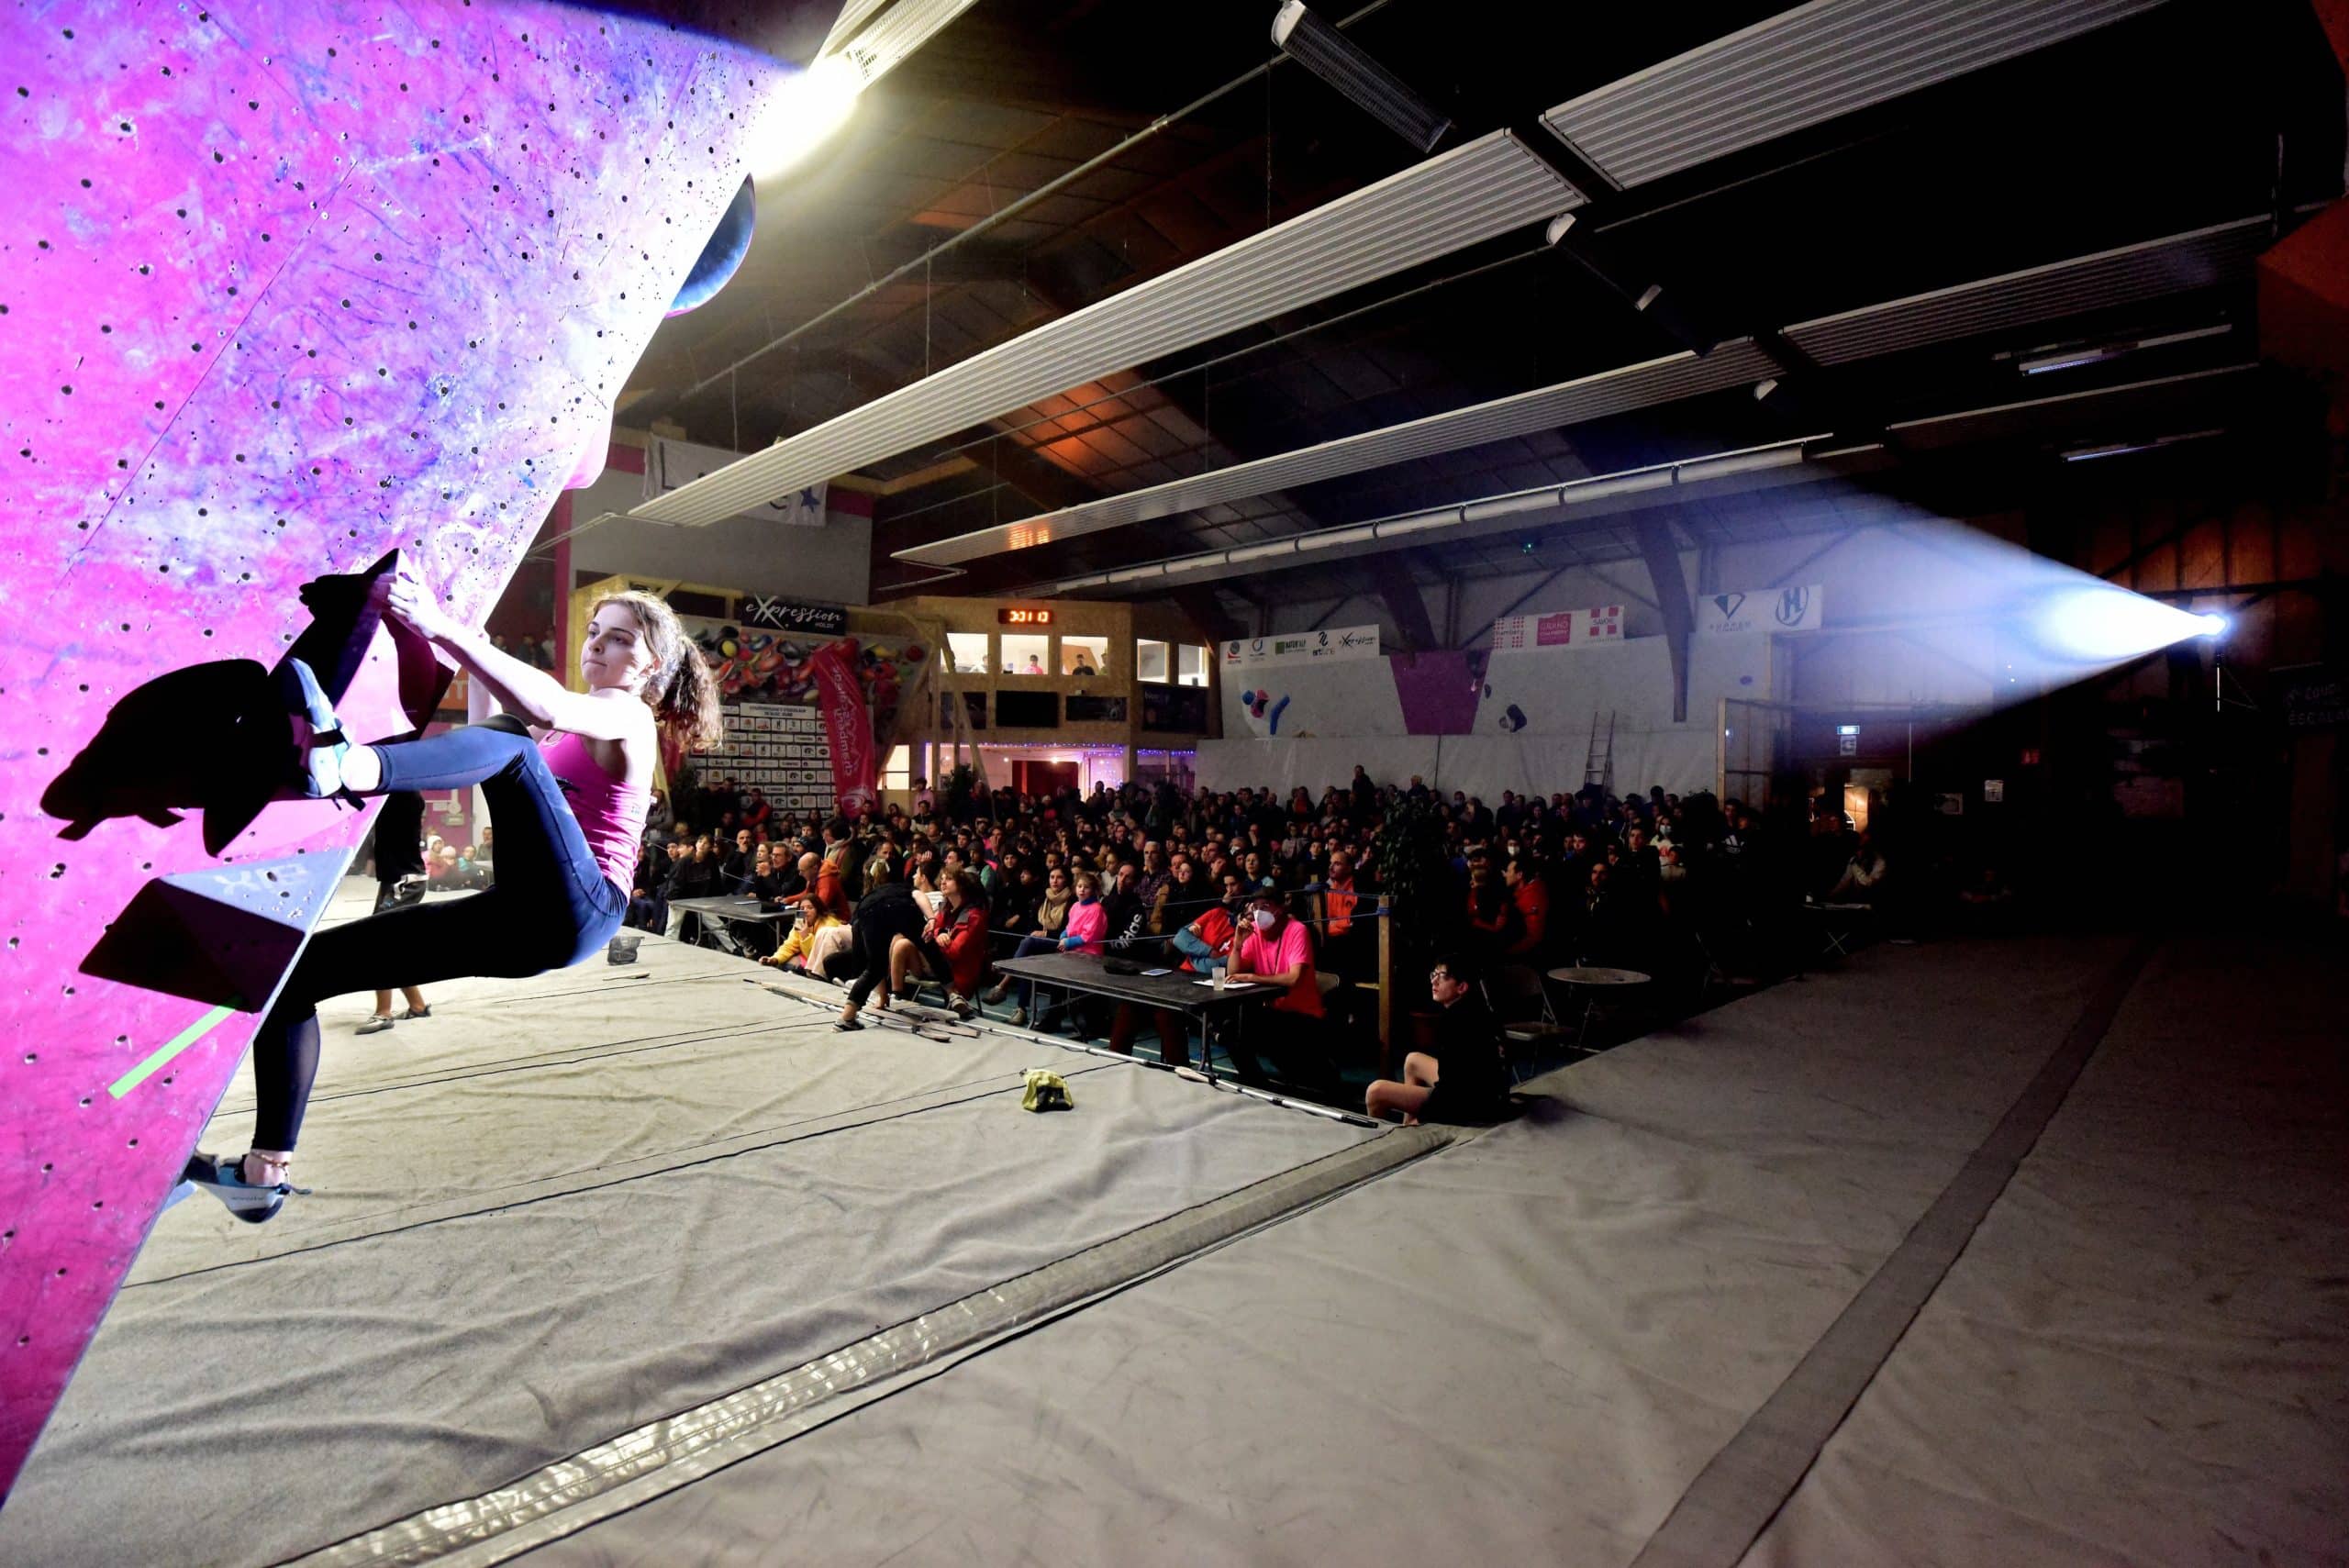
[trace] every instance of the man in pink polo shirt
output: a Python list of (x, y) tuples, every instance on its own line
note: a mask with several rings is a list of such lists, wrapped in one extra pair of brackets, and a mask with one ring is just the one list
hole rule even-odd
[[(1310, 934), (1302, 924), (1289, 917), (1286, 895), (1275, 887), (1256, 891), (1251, 898), (1244, 934), (1235, 945), (1229, 974), (1235, 981), (1251, 979), (1285, 989), (1271, 1006), (1272, 1018), (1259, 1017), (1247, 1026), (1252, 1043), (1267, 1042), (1286, 1078), (1297, 1082), (1301, 1074), (1325, 1077), (1330, 1067), (1323, 1033), (1324, 1006), (1314, 963)], [(1230, 1049), (1243, 1081), (1263, 1075), (1251, 1052), (1241, 1051), (1235, 1039)]]

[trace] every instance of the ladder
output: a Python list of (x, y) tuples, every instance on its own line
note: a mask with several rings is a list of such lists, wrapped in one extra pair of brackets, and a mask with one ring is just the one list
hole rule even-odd
[(1605, 728), (1601, 730), (1598, 713), (1594, 709), (1594, 719), (1586, 758), (1585, 787), (1596, 785), (1608, 794), (1612, 794), (1612, 743), (1616, 715), (1612, 709), (1605, 715)]

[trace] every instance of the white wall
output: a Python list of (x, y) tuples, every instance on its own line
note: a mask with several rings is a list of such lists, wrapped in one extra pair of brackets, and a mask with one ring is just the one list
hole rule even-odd
[[(822, 528), (774, 525), (750, 518), (730, 518), (704, 528), (681, 528), (623, 517), (575, 534), (571, 544), (573, 572), (581, 579), (623, 574), (664, 578), (743, 591), (846, 605), (865, 605), (870, 594), (871, 521), (831, 510)], [(574, 528), (605, 512), (622, 513), (644, 500), (642, 475), (608, 471), (594, 484), (572, 496)]]
[(1415, 773), (1442, 790), (1461, 789), (1496, 801), (1503, 789), (1548, 794), (1581, 786), (1596, 733), (1605, 751), (1611, 729), (1611, 779), (1618, 793), (1659, 784), (1676, 794), (1711, 786), (1715, 776), (1715, 727), (1722, 697), (1761, 700), (1771, 695), (1772, 637), (1752, 634), (1692, 639), (1687, 719), (1674, 721), (1669, 648), (1663, 638), (1643, 638), (1582, 649), (1535, 649), (1496, 653), (1489, 658), (1471, 734), (1409, 736), (1387, 659), (1264, 667), (1263, 684), (1289, 702), (1276, 733), (1239, 707), (1241, 692), (1257, 683), (1226, 672), (1224, 740), (1200, 742), (1198, 768), (1201, 784), (1213, 788), (1343, 784), (1360, 762), (1381, 782), (1404, 783)]

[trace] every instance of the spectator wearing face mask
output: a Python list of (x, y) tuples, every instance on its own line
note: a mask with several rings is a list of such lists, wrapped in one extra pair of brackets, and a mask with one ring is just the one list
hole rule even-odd
[[(1284, 1072), (1295, 1078), (1294, 1063), (1320, 1052), (1320, 1029), (1325, 1015), (1309, 935), (1303, 925), (1290, 917), (1286, 896), (1276, 889), (1255, 892), (1250, 901), (1248, 925), (1233, 951), (1230, 973), (1234, 980), (1252, 978), (1282, 990), (1272, 1005), (1277, 1029), (1265, 1031), (1274, 1035), (1274, 1053), (1288, 1063)], [(1255, 1061), (1245, 1061), (1235, 1049), (1235, 1062), (1244, 1078), (1262, 1075)]]

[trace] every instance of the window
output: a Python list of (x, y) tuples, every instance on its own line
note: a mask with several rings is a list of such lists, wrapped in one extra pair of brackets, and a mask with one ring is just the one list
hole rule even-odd
[(945, 635), (953, 672), (957, 673), (984, 675), (989, 673), (988, 650), (989, 633), (949, 632)]
[(1185, 644), (1176, 647), (1176, 684), (1187, 686), (1205, 687), (1208, 683), (1208, 649), (1204, 646)]
[(1108, 640), (1105, 636), (1063, 636), (1060, 639), (1060, 671), (1063, 675), (1082, 676), (1106, 675), (1108, 672)]
[(1051, 729), (1058, 728), (1060, 723), (1060, 696), (1052, 691), (1007, 690), (996, 693), (996, 717), (999, 727), (1009, 728)]
[(1136, 676), (1139, 682), (1148, 684), (1169, 684), (1172, 680), (1172, 650), (1167, 642), (1144, 639), (1136, 643)]
[(1007, 633), (1002, 636), (1002, 673), (1006, 675), (1022, 675), (1041, 676), (1049, 673), (1050, 639), (1045, 635)]
[(880, 782), (883, 790), (905, 791), (910, 788), (911, 770), (910, 747), (900, 744), (893, 749), (886, 759)]

